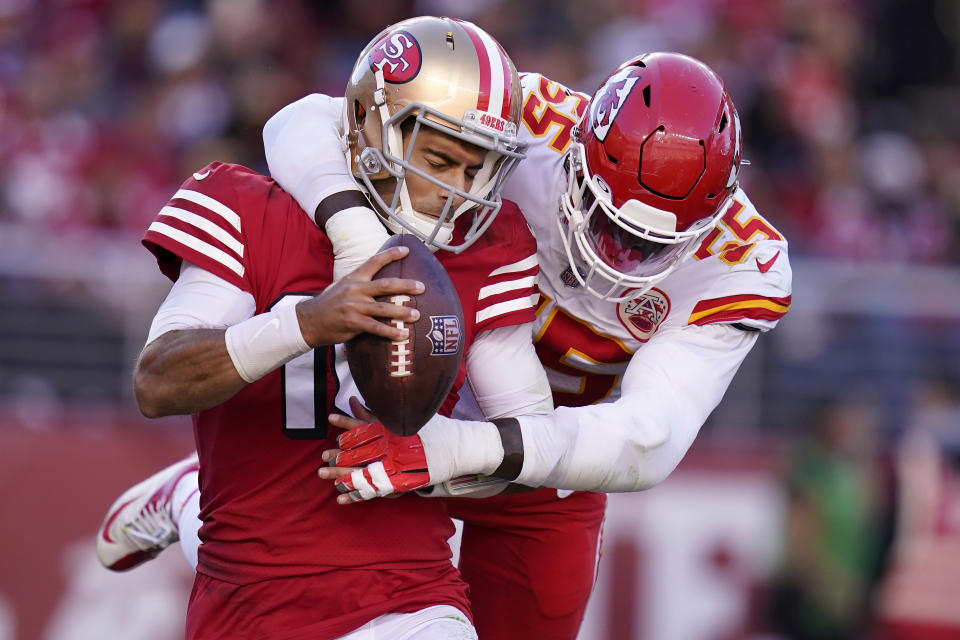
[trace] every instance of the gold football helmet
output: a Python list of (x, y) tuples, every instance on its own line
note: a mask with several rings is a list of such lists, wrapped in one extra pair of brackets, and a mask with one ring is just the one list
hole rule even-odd
[[(499, 192), (524, 151), (517, 138), (522, 96), (518, 75), (510, 58), (490, 35), (471, 23), (450, 18), (418, 17), (394, 24), (375, 37), (359, 56), (345, 92), (347, 133), (351, 170), (366, 188), (385, 224), (393, 231), (414, 233), (430, 246), (456, 252), (464, 251), (490, 225), (501, 206)], [(444, 183), (408, 162), (417, 134), (425, 126), (486, 150), (484, 162), (469, 191)], [(405, 179), (408, 171), (450, 191), (439, 218), (413, 210)], [(374, 188), (373, 181), (395, 179), (395, 187), (389, 201)], [(473, 222), (462, 232), (454, 233), (454, 221), (466, 211), (473, 211)], [(405, 153), (401, 124), (409, 134)]]

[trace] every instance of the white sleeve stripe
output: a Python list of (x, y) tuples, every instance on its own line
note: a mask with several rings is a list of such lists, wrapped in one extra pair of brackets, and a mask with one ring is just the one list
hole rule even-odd
[(507, 265), (502, 266), (492, 271), (489, 275), (490, 277), (506, 273), (519, 272), (535, 267), (538, 263), (536, 254), (533, 254), (520, 261)]
[(187, 200), (204, 207), (221, 216), (239, 232), (241, 231), (241, 222), (240, 218), (233, 210), (207, 195), (191, 190), (181, 189), (174, 194), (173, 199), (177, 198)]
[(226, 230), (208, 219), (189, 211), (175, 207), (169, 206), (164, 206), (158, 214), (175, 218), (201, 230), (215, 238), (227, 246), (235, 253), (242, 258), (244, 254), (244, 245)]
[(511, 312), (534, 307), (539, 299), (539, 294), (534, 294), (524, 298), (514, 299), (495, 304), (478, 311), (476, 315), (476, 322), (480, 323), (491, 318)]
[(509, 291), (525, 288), (533, 287), (536, 282), (536, 276), (533, 275), (514, 280), (506, 281), (482, 287), (479, 292), (478, 300)]
[(160, 222), (153, 222), (147, 230), (163, 235), (212, 259), (226, 267), (242, 278), (245, 270), (241, 263), (223, 251), (187, 233)]

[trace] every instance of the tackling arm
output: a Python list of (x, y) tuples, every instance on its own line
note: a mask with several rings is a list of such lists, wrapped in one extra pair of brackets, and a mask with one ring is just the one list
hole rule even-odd
[[(311, 94), (286, 106), (271, 117), (263, 127), (263, 138), (265, 155), (271, 175), (300, 205), (312, 219), (323, 200), (334, 193), (351, 190), (360, 193), (349, 172), (340, 128), (344, 107), (344, 99), (331, 97), (321, 94)], [(330, 149), (343, 149), (340, 153), (330, 153)], [(322, 229), (321, 221), (314, 219)]]
[(691, 326), (657, 336), (633, 357), (624, 377), (621, 398), (612, 403), (573, 408), (561, 407), (549, 416), (526, 416), (519, 419), (519, 428), (522, 434), (524, 463), (516, 482), (533, 486), (548, 486), (566, 489), (614, 492), (643, 490), (658, 484), (670, 474), (686, 453), (706, 419), (719, 403), (738, 368), (757, 339), (757, 333), (742, 331), (727, 325), (708, 325), (703, 327)]
[[(467, 354), (468, 381), (479, 408), (485, 418), (489, 420), (513, 416), (548, 414), (554, 407), (548, 379), (532, 343), (532, 325), (527, 323), (485, 331), (478, 335)], [(459, 496), (479, 498), (497, 494), (506, 489), (509, 481), (475, 474), (469, 474), (441, 483), (419, 493), (431, 497)], [(424, 449), (429, 459), (433, 457), (436, 466), (442, 464), (442, 444), (437, 443)], [(491, 450), (494, 458), (504, 449), (502, 445)], [(495, 425), (499, 431), (501, 424), (516, 424), (512, 422), (501, 422)], [(426, 437), (430, 441), (429, 432)]]
[[(518, 418), (488, 422), (457, 420), (436, 416), (414, 437), (421, 441), (432, 485), (460, 476), (480, 473), (534, 487), (545, 486), (561, 489), (607, 492), (639, 491), (657, 485), (673, 471), (692, 443), (704, 421), (720, 401), (737, 370), (759, 335), (725, 325), (689, 326), (657, 336), (634, 356), (624, 376), (621, 398), (613, 403), (575, 407), (562, 407), (547, 415), (525, 415)], [(364, 425), (339, 437), (342, 450), (333, 462), (339, 466), (357, 466), (383, 459), (392, 448), (402, 449), (408, 439), (382, 444), (376, 451), (367, 445), (376, 438), (374, 425)], [(352, 491), (352, 499), (364, 499), (398, 490), (398, 486), (382, 488), (375, 482), (356, 492), (363, 470), (337, 480), (343, 490)], [(322, 477), (337, 477), (334, 473), (321, 472)]]
[[(388, 238), (388, 233), (351, 175), (341, 130), (344, 110), (344, 99), (318, 94), (311, 94), (286, 106), (271, 117), (264, 126), (263, 135), (265, 154), (271, 175), (283, 189), (292, 195), (317, 226), (330, 237), (335, 252), (334, 281), (338, 280), (356, 268), (377, 251)], [(341, 149), (342, 153), (317, 153), (318, 149)]]
[[(499, 493), (507, 487), (509, 481), (490, 477), (512, 450), (501, 441), (499, 425), (516, 424), (514, 420), (500, 420), (504, 416), (550, 413), (553, 405), (548, 380), (531, 342), (531, 323), (482, 331), (473, 342), (467, 354), (468, 379), (480, 409), (491, 422), (450, 419), (435, 415), (415, 436), (404, 437), (392, 435), (381, 423), (365, 423), (376, 418), (368, 415), (353, 419), (337, 415), (329, 417), (332, 424), (349, 430), (337, 439), (343, 450), (325, 452), (324, 458), (340, 469), (320, 468), (319, 475), (326, 479), (337, 479), (337, 487), (351, 495), (340, 498), (343, 503), (388, 495), (396, 491), (420, 490), (421, 495), (431, 497), (485, 497)], [(370, 465), (361, 469), (351, 468)]]

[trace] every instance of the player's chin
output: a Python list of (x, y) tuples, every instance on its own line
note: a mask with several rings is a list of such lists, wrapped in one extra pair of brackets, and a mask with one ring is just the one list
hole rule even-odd
[(416, 212), (422, 216), (434, 219), (439, 219), (442, 212), (442, 208), (428, 207), (415, 207)]

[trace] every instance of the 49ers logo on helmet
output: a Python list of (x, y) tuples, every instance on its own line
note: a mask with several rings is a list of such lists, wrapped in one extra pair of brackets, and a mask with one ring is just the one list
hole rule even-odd
[(599, 142), (603, 142), (607, 136), (611, 127), (624, 103), (638, 81), (640, 77), (631, 75), (636, 71), (637, 67), (628, 67), (609, 78), (598, 97), (592, 103), (590, 109), (590, 122), (594, 135)]
[(369, 64), (372, 71), (382, 71), (385, 81), (397, 84), (408, 82), (417, 76), (421, 67), (422, 59), (420, 46), (416, 39), (407, 31), (396, 31), (388, 34), (379, 40), (374, 46), (369, 55)]

